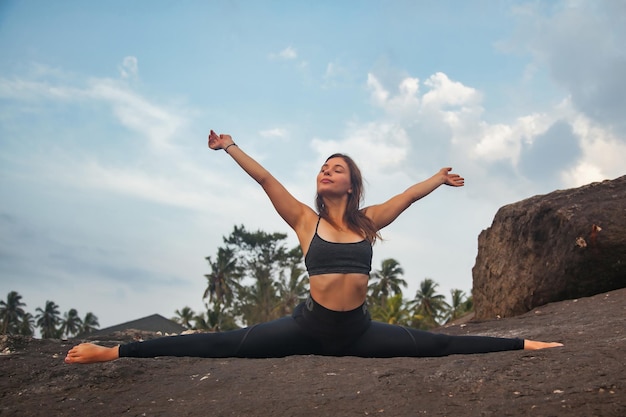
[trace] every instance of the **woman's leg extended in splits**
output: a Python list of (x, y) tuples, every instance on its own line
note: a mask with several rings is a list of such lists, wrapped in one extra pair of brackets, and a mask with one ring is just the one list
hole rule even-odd
[(180, 356), (214, 358), (233, 357), (261, 358), (274, 357), (281, 357), (289, 355), (313, 353), (311, 343), (307, 337), (301, 333), (300, 329), (292, 317), (283, 317), (283, 318), (237, 330), (213, 333), (199, 333), (187, 335), (166, 337), (140, 342), (135, 342), (120, 346), (120, 357), (135, 357)]
[(200, 333), (176, 336), (168, 336), (141, 342), (133, 342), (113, 348), (108, 348), (91, 344), (83, 344), (76, 346), (69, 351), (65, 361), (69, 363), (86, 363), (101, 362), (116, 359), (120, 357), (130, 357), (149, 358), (161, 356), (181, 356), (214, 358), (227, 357), (242, 357), (255, 358), (278, 357), (301, 354), (314, 354), (318, 345), (315, 341), (304, 335), (292, 317), (284, 317), (273, 321), (252, 326), (247, 328), (230, 331), (213, 333)]
[(483, 336), (454, 336), (428, 332), (396, 325), (392, 325), (373, 321), (368, 329), (348, 350), (347, 355), (371, 357), (428, 357), (443, 356), (455, 354), (467, 354), (495, 352), (499, 351), (524, 349), (525, 340), (521, 339), (500, 338)]

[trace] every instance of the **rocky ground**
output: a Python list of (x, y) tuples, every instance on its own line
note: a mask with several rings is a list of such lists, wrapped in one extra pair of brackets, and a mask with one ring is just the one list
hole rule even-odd
[[(278, 359), (208, 359), (184, 358), (126, 359), (95, 365), (68, 365), (63, 362), (65, 352), (78, 341), (67, 341), (4, 337), (0, 343), (0, 416), (327, 416), (626, 416), (626, 288), (592, 297), (549, 304), (518, 317), (446, 327), (437, 331), (454, 334), (477, 334), (520, 337), (563, 342), (566, 347), (539, 351), (520, 351), (436, 358), (367, 359), (346, 357), (297, 356)], [(102, 344), (115, 344), (116, 340), (102, 340)]]

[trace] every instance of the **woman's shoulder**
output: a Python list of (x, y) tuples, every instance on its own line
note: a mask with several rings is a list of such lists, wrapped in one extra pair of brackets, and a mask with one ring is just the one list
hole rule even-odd
[(301, 246), (303, 253), (307, 252), (310, 241), (313, 239), (319, 218), (319, 215), (314, 210), (307, 206), (304, 210), (300, 220), (294, 230), (297, 236)]

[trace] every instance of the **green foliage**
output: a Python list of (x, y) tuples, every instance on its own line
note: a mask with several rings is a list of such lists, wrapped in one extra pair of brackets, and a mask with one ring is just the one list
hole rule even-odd
[(21, 335), (28, 336), (34, 336), (34, 330), (35, 326), (34, 321), (34, 317), (27, 311), (21, 319), (17, 333)]
[(234, 290), (238, 287), (241, 276), (237, 263), (237, 259), (235, 256), (234, 250), (228, 247), (224, 248), (220, 247), (215, 261), (209, 256), (205, 258), (209, 264), (212, 271), (204, 276), (208, 281), (207, 286), (202, 299), (208, 299), (208, 301), (220, 306), (231, 305), (234, 297)]
[(439, 285), (431, 279), (427, 278), (420, 283), (420, 287), (417, 291), (415, 297), (411, 302), (414, 314), (413, 327), (426, 330), (440, 326), (439, 320), (443, 318), (449, 309), (449, 305), (447, 304), (443, 295), (437, 294), (436, 289)]
[(32, 314), (24, 311), (25, 304), (21, 302), (22, 296), (15, 291), (10, 291), (7, 297), (7, 301), (0, 301), (0, 321), (2, 334), (16, 334), (28, 336), (34, 336), (35, 325), (40, 329), (42, 338), (60, 338), (64, 336), (73, 336), (79, 333), (87, 333), (99, 327), (98, 318), (92, 313), (87, 313), (84, 319), (80, 318), (76, 309), (71, 309), (62, 316), (61, 318), (58, 305), (52, 301), (47, 301), (43, 309), (39, 307), (36, 310), (37, 314), (34, 318)]
[(406, 304), (402, 298), (402, 293), (396, 294), (389, 298), (384, 305), (377, 304), (370, 307), (370, 313), (373, 320), (375, 320), (390, 324), (394, 324), (408, 326), (411, 321), (411, 313)]
[(283, 315), (280, 307), (279, 288), (278, 282), (285, 269), (293, 262), (292, 251), (287, 251), (284, 241), (288, 235), (280, 233), (269, 234), (262, 231), (248, 232), (243, 226), (239, 227), (235, 226), (233, 231), (229, 237), (224, 239), (225, 243), (231, 245), (238, 259), (239, 270), (242, 277), (252, 284), (239, 286), (237, 302), (234, 306), (235, 313), (246, 325), (250, 325), (275, 319)]
[(82, 326), (82, 321), (78, 314), (77, 309), (70, 309), (68, 312), (64, 313), (63, 319), (60, 320), (60, 329), (61, 335), (73, 336), (81, 332)]
[(23, 320), (26, 314), (23, 308), (26, 305), (21, 301), (22, 297), (15, 291), (11, 291), (7, 296), (7, 301), (0, 301), (0, 319), (2, 334), (20, 334), (23, 329)]
[(35, 310), (39, 313), (35, 316), (36, 324), (40, 329), (42, 338), (56, 338), (60, 336), (59, 330), (56, 326), (60, 321), (60, 315), (57, 304), (52, 301), (47, 300), (44, 310), (39, 307)]
[(187, 306), (183, 308), (175, 311), (176, 316), (170, 319), (188, 329), (192, 328), (191, 322), (194, 318), (195, 314), (191, 308)]
[(465, 315), (473, 310), (473, 300), (471, 296), (468, 298), (464, 292), (458, 289), (451, 289), (451, 303), (447, 312), (447, 319), (446, 323), (456, 320), (461, 317)]
[(400, 264), (394, 259), (390, 258), (382, 261), (381, 269), (375, 271), (370, 278), (371, 282), (368, 287), (369, 299), (370, 304), (379, 305), (383, 308), (385, 308), (388, 297), (399, 295), (401, 300), (402, 296), (402, 287), (406, 288), (407, 284), (405, 280), (400, 277), (405, 273)]
[(93, 314), (92, 312), (88, 312), (82, 321), (82, 324), (81, 333), (89, 333), (99, 328), (100, 326), (98, 321), (98, 317)]
[(287, 268), (282, 270), (277, 284), (278, 294), (278, 303), (275, 308), (276, 316), (282, 316), (288, 315), (292, 312), (293, 308), (307, 297), (309, 280), (306, 272), (301, 263), (302, 255), (301, 247), (297, 246), (287, 254), (288, 261)]
[(285, 245), (287, 235), (282, 233), (267, 233), (263, 231), (249, 232), (242, 226), (235, 226), (229, 236), (223, 238), (225, 246), (219, 248), (215, 260), (210, 256), (206, 258), (211, 270), (206, 276), (207, 286), (203, 296), (207, 303), (207, 316), (198, 315), (197, 326), (205, 326), (214, 330), (225, 330), (224, 326), (231, 328), (236, 321), (248, 325), (268, 321), (288, 314), (306, 295), (308, 281), (302, 265), (302, 253), (299, 247), (288, 250)]
[(368, 289), (368, 304), (373, 319), (388, 323), (405, 325), (425, 330), (429, 330), (439, 326), (443, 323), (456, 319), (472, 311), (473, 307), (471, 297), (467, 298), (463, 291), (456, 289), (451, 290), (451, 304), (446, 303), (444, 296), (436, 292), (438, 285), (433, 279), (427, 278), (421, 282), (414, 298), (410, 300), (403, 300), (402, 295), (402, 288), (407, 286), (406, 281), (401, 278), (403, 270), (396, 260), (390, 258), (382, 261), (380, 269), (373, 272)]

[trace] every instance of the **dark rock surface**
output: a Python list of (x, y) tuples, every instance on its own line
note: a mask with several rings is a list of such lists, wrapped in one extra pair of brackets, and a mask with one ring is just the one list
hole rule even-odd
[[(278, 359), (208, 359), (186, 358), (124, 359), (106, 363), (87, 365), (68, 365), (63, 362), (64, 353), (77, 341), (43, 340), (7, 337), (0, 341), (0, 416), (331, 416), (613, 416), (626, 417), (626, 288), (590, 297), (549, 304), (517, 317), (452, 326), (437, 331), (454, 334), (480, 334), (564, 342), (565, 347), (536, 351), (514, 351), (488, 354), (425, 358), (368, 359), (347, 357), (296, 356)], [(117, 337), (126, 340), (147, 334), (132, 333)], [(101, 344), (114, 345), (117, 340), (102, 340)]]
[(573, 189), (556, 191), (549, 194), (537, 196), (502, 207), (497, 213), (491, 226), (480, 234), (478, 241), (478, 253), (473, 271), (473, 294), (476, 318), (481, 319), (515, 316), (547, 303), (591, 295), (626, 287), (626, 175), (614, 180), (591, 184)]

